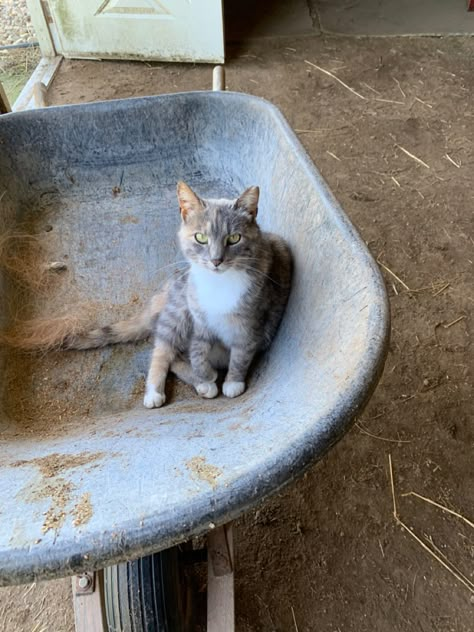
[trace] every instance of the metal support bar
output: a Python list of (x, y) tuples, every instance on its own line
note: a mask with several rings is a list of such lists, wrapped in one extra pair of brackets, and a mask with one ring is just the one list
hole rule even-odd
[(75, 620), (75, 628), (76, 632), (106, 632), (108, 628), (105, 618), (105, 610), (103, 607), (103, 571), (92, 573), (87, 572), (72, 578), (73, 599)]
[(232, 523), (211, 531), (208, 535), (208, 563), (207, 632), (234, 632), (235, 628), (234, 581), (234, 565), (233, 544)]

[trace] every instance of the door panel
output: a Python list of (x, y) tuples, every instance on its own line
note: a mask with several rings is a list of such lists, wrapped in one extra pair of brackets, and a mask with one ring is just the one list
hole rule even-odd
[(61, 49), (59, 53), (71, 58), (99, 58), (140, 59), (177, 61), (224, 62), (222, 10), (222, 0), (80, 0), (49, 0), (50, 12), (56, 26)]

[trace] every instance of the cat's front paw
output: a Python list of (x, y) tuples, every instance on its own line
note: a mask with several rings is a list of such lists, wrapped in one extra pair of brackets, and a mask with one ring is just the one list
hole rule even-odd
[(157, 392), (158, 391), (150, 391), (145, 394), (144, 399), (144, 406), (149, 409), (161, 407), (165, 403), (166, 399), (165, 395)]
[(233, 398), (238, 396), (242, 394), (245, 390), (245, 382), (238, 382), (226, 381), (223, 385), (223, 393), (226, 397)]
[(207, 382), (201, 383), (196, 385), (196, 390), (198, 394), (202, 397), (212, 399), (210, 398), (215, 398), (218, 394), (218, 389), (217, 385), (213, 382)]
[(209, 368), (206, 372), (198, 373), (197, 372), (197, 377), (198, 379), (202, 379), (204, 381), (201, 383), (209, 383), (217, 381), (218, 373), (213, 367), (209, 367)]

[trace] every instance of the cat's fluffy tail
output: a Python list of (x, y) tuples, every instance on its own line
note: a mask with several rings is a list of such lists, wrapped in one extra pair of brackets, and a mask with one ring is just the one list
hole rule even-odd
[(71, 349), (82, 350), (102, 347), (113, 344), (135, 342), (146, 338), (152, 334), (155, 322), (166, 301), (167, 294), (166, 290), (154, 296), (145, 310), (136, 316), (98, 329), (86, 329), (89, 319), (81, 314), (69, 315), (48, 319), (35, 319), (17, 322), (9, 331), (0, 334), (0, 342), (19, 349), (30, 351), (49, 351), (57, 349)]

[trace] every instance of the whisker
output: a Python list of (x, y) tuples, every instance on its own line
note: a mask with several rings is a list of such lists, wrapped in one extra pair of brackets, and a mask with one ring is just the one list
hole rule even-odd
[(157, 293), (168, 283), (172, 284), (173, 282), (177, 282), (185, 276), (188, 272), (188, 268), (187, 268), (182, 272), (178, 275), (179, 276), (173, 278), (172, 274), (171, 273), (168, 277), (161, 281), (156, 290), (156, 294)]
[(163, 266), (153, 271), (153, 275), (163, 270), (172, 266), (177, 266), (187, 264), (189, 265), (189, 262), (187, 260), (183, 259), (184, 260), (179, 260)]
[(268, 279), (273, 283), (278, 286), (283, 288), (284, 286), (268, 275), (264, 273), (256, 268), (252, 266), (242, 266), (243, 269), (249, 270), (258, 274), (259, 274)]

